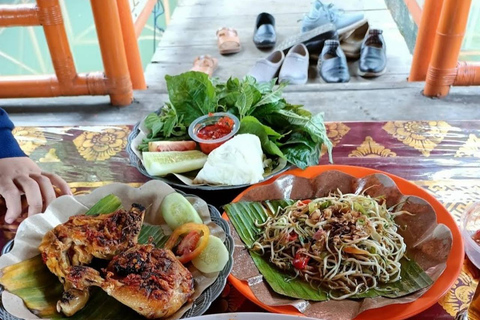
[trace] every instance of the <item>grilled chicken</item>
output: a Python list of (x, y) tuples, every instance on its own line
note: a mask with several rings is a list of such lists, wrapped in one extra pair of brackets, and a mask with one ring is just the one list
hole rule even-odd
[(167, 317), (179, 310), (184, 303), (190, 300), (194, 292), (193, 276), (188, 269), (184, 267), (170, 250), (156, 248), (152, 245), (138, 245), (114, 257), (106, 269), (103, 269), (104, 279), (97, 270), (84, 266), (75, 266), (70, 269), (66, 279), (76, 288), (81, 290), (93, 285), (101, 287), (105, 292), (149, 319)]
[(85, 305), (89, 297), (88, 288), (81, 290), (73, 288), (69, 282), (65, 280), (70, 266), (86, 265), (90, 263), (94, 257), (107, 260), (135, 245), (142, 226), (145, 210), (141, 205), (133, 204), (130, 211), (121, 210), (108, 214), (93, 216), (80, 215), (70, 217), (66, 223), (59, 225), (45, 235), (39, 247), (43, 260), (51, 272), (58, 276), (60, 280), (64, 285), (64, 292), (57, 304), (57, 310), (68, 316), (73, 315)]

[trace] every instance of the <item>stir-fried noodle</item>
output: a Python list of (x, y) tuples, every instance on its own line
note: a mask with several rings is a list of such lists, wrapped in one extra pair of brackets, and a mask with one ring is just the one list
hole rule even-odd
[[(280, 269), (291, 271), (309, 282), (312, 286), (328, 288), (332, 299), (344, 299), (372, 288), (377, 288), (378, 284), (392, 283), (400, 279), (401, 267), (400, 261), (406, 250), (406, 246), (401, 235), (397, 233), (398, 226), (394, 223), (394, 217), (405, 212), (391, 212), (382, 199), (374, 199), (368, 196), (352, 194), (337, 195), (311, 200), (298, 201), (294, 204), (280, 210), (263, 224), (256, 224), (263, 229), (261, 235), (254, 244), (252, 249), (263, 254), (268, 254), (272, 263)], [(383, 290), (393, 290), (391, 287)]]

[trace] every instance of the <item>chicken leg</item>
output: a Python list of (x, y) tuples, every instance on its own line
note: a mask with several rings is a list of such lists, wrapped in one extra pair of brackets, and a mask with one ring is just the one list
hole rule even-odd
[(194, 284), (193, 277), (189, 270), (182, 265), (170, 250), (158, 249), (151, 245), (138, 245), (114, 257), (107, 268), (103, 270), (105, 278), (101, 277), (98, 271), (86, 266), (77, 266), (71, 267), (66, 278), (76, 289), (83, 290), (93, 285), (101, 287), (105, 292), (149, 319), (167, 317), (178, 311), (184, 303), (191, 299), (194, 292)]
[(66, 223), (59, 225), (45, 235), (39, 247), (43, 260), (51, 272), (55, 274), (64, 285), (64, 292), (57, 304), (57, 310), (68, 316), (73, 315), (85, 305), (89, 297), (88, 287), (81, 291), (73, 287), (65, 279), (68, 270), (71, 266), (88, 265), (94, 257), (109, 260), (119, 253), (124, 251), (136, 244), (143, 223), (145, 208), (137, 204), (132, 204), (130, 211), (118, 210), (109, 214), (91, 216), (79, 215), (70, 217)]

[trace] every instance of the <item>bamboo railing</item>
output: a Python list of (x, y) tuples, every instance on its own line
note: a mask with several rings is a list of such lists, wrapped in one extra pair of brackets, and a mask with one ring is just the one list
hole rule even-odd
[(77, 73), (72, 54), (66, 33), (60, 5), (58, 0), (36, 0), (36, 4), (6, 5), (0, 5), (0, 27), (27, 26), (42, 26), (44, 31), (55, 73), (51, 75), (5, 76), (0, 77), (0, 98), (54, 97), (63, 96), (96, 95), (109, 95), (112, 105), (119, 106), (129, 105), (133, 98), (133, 89), (142, 90), (146, 88), (142, 65), (138, 47), (137, 38), (147, 19), (151, 12), (156, 1), (148, 0), (146, 5), (141, 14), (143, 18), (134, 23), (132, 17), (128, 0), (91, 0), (92, 9), (105, 71), (103, 72)]
[(458, 59), (465, 33), (471, 5), (471, 0), (426, 0), (424, 6), (417, 39), (409, 81), (425, 81), (424, 95), (430, 97), (444, 97), (448, 95), (451, 86), (463, 86), (480, 85), (480, 64), (469, 62), (459, 62)]

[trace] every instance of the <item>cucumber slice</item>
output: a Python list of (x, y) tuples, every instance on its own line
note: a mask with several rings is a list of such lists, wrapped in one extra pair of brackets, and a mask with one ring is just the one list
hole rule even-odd
[(192, 222), (195, 223), (203, 224), (202, 220), (197, 212), (188, 200), (179, 193), (174, 192), (166, 196), (162, 202), (160, 208), (164, 219), (169, 227), (173, 230), (186, 223)]
[(180, 151), (158, 152), (143, 152), (143, 163), (149, 175), (156, 176), (163, 176), (172, 173), (181, 173), (199, 169), (203, 167), (207, 159), (207, 155), (197, 150), (192, 150), (190, 151)]
[(204, 273), (210, 273), (222, 271), (229, 259), (229, 253), (227, 249), (223, 243), (220, 239), (210, 234), (208, 243), (205, 249), (197, 257), (192, 260), (193, 265), (199, 270)]

